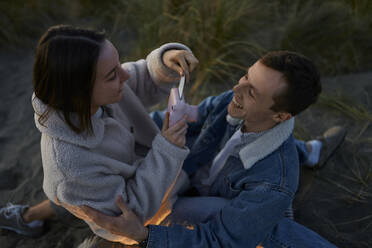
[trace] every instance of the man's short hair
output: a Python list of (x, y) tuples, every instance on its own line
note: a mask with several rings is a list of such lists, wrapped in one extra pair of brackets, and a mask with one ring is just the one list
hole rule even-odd
[(294, 116), (301, 112), (316, 101), (321, 91), (320, 75), (318, 70), (311, 60), (299, 53), (287, 51), (274, 51), (268, 53), (261, 58), (260, 62), (266, 66), (280, 72), (284, 75), (287, 86), (284, 90), (278, 92), (273, 96), (274, 104), (271, 108), (273, 111), (278, 112), (284, 111), (290, 113)]

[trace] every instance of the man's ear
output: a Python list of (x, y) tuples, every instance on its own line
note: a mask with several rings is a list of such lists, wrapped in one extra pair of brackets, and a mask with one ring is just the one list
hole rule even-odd
[(275, 113), (273, 116), (273, 120), (278, 123), (282, 123), (281, 122), (289, 120), (292, 116), (290, 113), (286, 112), (277, 112), (279, 113)]

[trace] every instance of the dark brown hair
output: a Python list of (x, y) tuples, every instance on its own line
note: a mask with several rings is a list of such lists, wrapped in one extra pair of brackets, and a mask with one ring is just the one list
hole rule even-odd
[(286, 89), (275, 94), (273, 98), (275, 104), (270, 108), (276, 112), (284, 111), (290, 113), (294, 116), (304, 110), (313, 103), (315, 103), (321, 91), (320, 74), (316, 67), (312, 62), (312, 61), (303, 55), (295, 52), (285, 51), (273, 51), (275, 52), (270, 52), (263, 56), (260, 60), (264, 65), (280, 72), (284, 75), (287, 85)]
[[(91, 121), (91, 100), (96, 74), (96, 67), (101, 47), (105, 39), (105, 33), (97, 31), (74, 27), (66, 25), (58, 25), (51, 27), (43, 34), (38, 43), (36, 51), (36, 56), (33, 71), (33, 84), (36, 97), (48, 106), (44, 113), (41, 113), (38, 122), (43, 125), (47, 119), (50, 111), (55, 109), (60, 114), (62, 114), (68, 126), (78, 134), (86, 130), (89, 134), (93, 133)], [(71, 116), (72, 113), (77, 114), (78, 119), (78, 123), (72, 121)]]

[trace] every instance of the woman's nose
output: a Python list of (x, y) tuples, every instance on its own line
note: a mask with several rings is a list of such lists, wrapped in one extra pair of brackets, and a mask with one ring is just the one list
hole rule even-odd
[(120, 68), (120, 81), (123, 82), (129, 79), (130, 77), (129, 73), (122, 68)]

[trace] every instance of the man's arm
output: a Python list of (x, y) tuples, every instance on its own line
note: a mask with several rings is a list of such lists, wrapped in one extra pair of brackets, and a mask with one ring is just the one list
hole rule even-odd
[[(188, 131), (188, 135), (198, 135), (200, 132), (205, 123), (205, 122), (210, 114), (223, 99), (225, 100), (227, 96), (231, 96), (232, 99), (232, 94), (233, 94), (231, 90), (229, 90), (217, 96), (210, 96), (206, 98), (201, 102), (198, 105), (198, 118), (196, 122), (189, 123)], [(155, 111), (150, 114), (151, 117), (161, 130), (162, 126), (163, 118), (164, 118), (166, 111)]]
[(204, 99), (198, 106), (198, 118), (197, 122), (191, 123), (190, 124), (188, 130), (188, 131), (197, 133), (199, 134), (206, 121), (208, 117), (215, 109), (221, 102), (221, 101), (226, 100), (228, 96), (233, 94), (231, 90), (229, 90), (217, 96), (210, 96)]
[[(139, 227), (138, 220), (132, 213), (126, 213), (118, 217), (107, 217), (92, 209), (84, 207), (84, 213), (88, 215), (92, 220), (106, 229), (116, 234), (128, 236), (140, 241), (147, 239), (147, 248), (168, 247), (238, 247), (257, 247), (267, 236), (284, 215), (285, 210), (290, 203), (291, 197), (284, 193), (267, 188), (263, 186), (252, 190), (241, 192), (230, 204), (225, 207), (211, 220), (205, 223), (201, 223), (194, 226), (192, 228), (178, 225), (168, 227), (151, 225), (148, 227)], [(124, 203), (120, 203), (119, 207), (126, 212)]]

